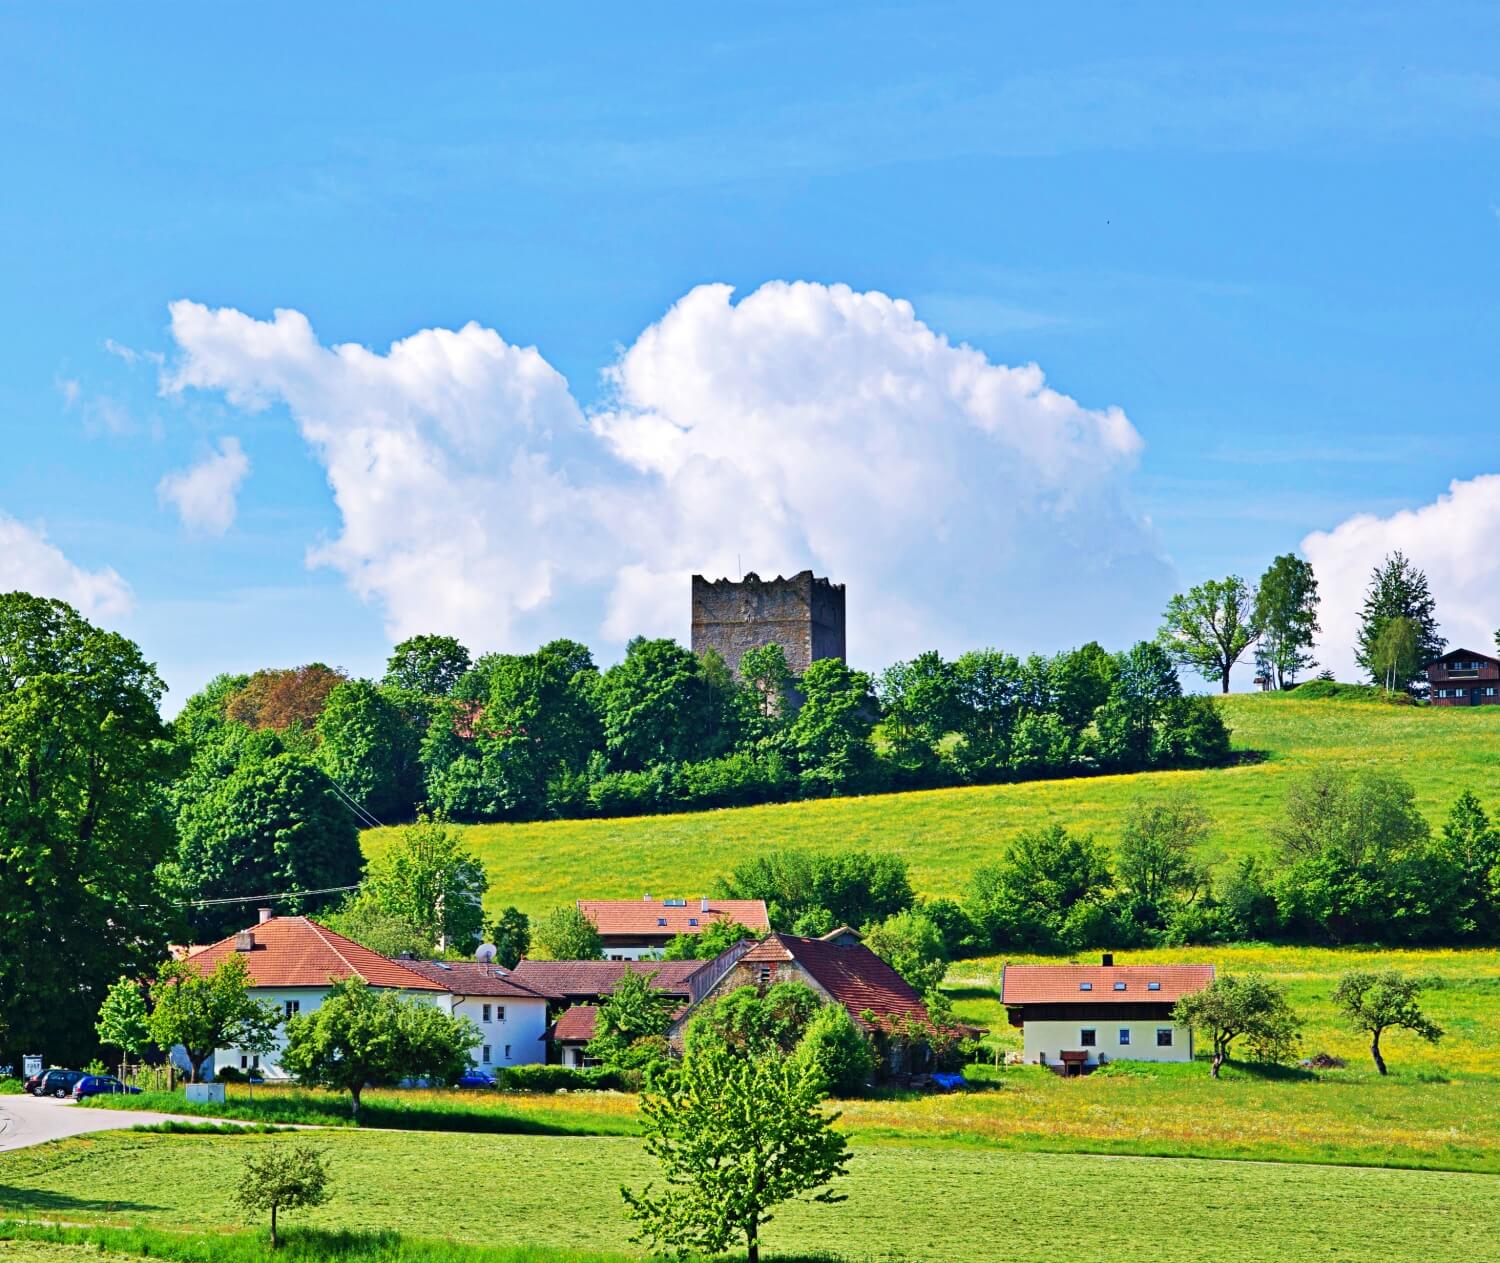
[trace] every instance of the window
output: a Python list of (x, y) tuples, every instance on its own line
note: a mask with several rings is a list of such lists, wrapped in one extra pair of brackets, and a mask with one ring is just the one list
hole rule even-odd
[(759, 982), (763, 985), (770, 983), (772, 973), (771, 966), (763, 963), (759, 968)]
[(504, 1057), (508, 1062), (511, 1058), (511, 1045), (507, 1044), (504, 1047)]
[(249, 1065), (249, 1060), (248, 1056), (242, 1054), (240, 1058), (240, 1069), (248, 1069)]
[(485, 1044), (482, 1049), (482, 1062), (487, 1065), (491, 1063), (491, 1045)]
[(697, 927), (699, 923), (697, 918), (689, 918), (689, 927)]
[(495, 1007), (495, 1020), (498, 1022), (505, 1022), (505, 1008), (502, 1004)]
[(300, 1014), (300, 1000), (288, 1000), (284, 1002), (284, 1011), (286, 1019)]
[(663, 917), (657, 918), (657, 923), (659, 927), (665, 927), (667, 924), (667, 919)]
[(1127, 988), (1127, 984), (1124, 982), (1115, 982), (1113, 985), (1113, 989), (1118, 992), (1124, 992)]
[(1156, 1032), (1156, 1043), (1158, 1047), (1173, 1047), (1173, 1028), (1158, 1028)]
[(1121, 1047), (1129, 1046), (1131, 1042), (1131, 1031), (1127, 1028), (1120, 1028), (1118, 1032), (1118, 1042)]
[(1079, 991), (1091, 991), (1093, 987), (1092, 982), (1081, 982), (1079, 985)]
[(1092, 1029), (1082, 1029), (1080, 1032), (1080, 1043), (1083, 1048), (1095, 1047), (1097, 1043), (1097, 1037), (1096, 1030)]
[(1160, 981), (1152, 981), (1147, 984), (1149, 991), (1159, 991), (1161, 987)]
[(482, 1021), (488, 1024), (491, 1020), (491, 1004), (484, 1004), (482, 1007)]

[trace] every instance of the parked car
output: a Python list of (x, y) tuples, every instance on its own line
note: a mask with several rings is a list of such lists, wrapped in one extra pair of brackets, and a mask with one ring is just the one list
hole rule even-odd
[(42, 1083), (48, 1072), (47, 1068), (38, 1073), (27, 1077), (24, 1082), (24, 1089), (26, 1093), (35, 1096), (39, 1095)]
[(72, 1094), (77, 1101), (89, 1096), (107, 1094), (140, 1094), (142, 1089), (125, 1084), (115, 1077), (106, 1075), (83, 1075), (73, 1087)]
[(480, 1070), (471, 1070), (464, 1073), (457, 1081), (456, 1086), (462, 1088), (479, 1088), (494, 1087), (496, 1082), (493, 1076), (487, 1072)]
[(81, 1071), (62, 1069), (52, 1069), (45, 1072), (34, 1095), (41, 1096), (49, 1096), (61, 1099), (67, 1097), (77, 1082), (87, 1076)]

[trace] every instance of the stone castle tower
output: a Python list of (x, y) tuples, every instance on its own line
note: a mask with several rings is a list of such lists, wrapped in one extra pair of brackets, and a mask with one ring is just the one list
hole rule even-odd
[(790, 670), (799, 675), (815, 660), (832, 657), (846, 659), (845, 586), (815, 577), (810, 569), (789, 577), (764, 580), (751, 571), (738, 583), (726, 578), (710, 581), (699, 575), (692, 576), (692, 650), (700, 656), (711, 648), (718, 652), (737, 677), (740, 658), (747, 650), (774, 642), (783, 647)]

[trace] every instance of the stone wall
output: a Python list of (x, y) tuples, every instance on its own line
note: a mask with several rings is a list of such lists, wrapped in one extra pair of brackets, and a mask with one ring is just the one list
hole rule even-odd
[(752, 571), (739, 582), (723, 579), (709, 581), (699, 574), (692, 577), (692, 651), (701, 655), (712, 647), (738, 676), (739, 660), (747, 650), (772, 643), (782, 646), (791, 670), (800, 675), (813, 661), (829, 657), (846, 658), (845, 587), (814, 576), (810, 569), (790, 577), (764, 581)]

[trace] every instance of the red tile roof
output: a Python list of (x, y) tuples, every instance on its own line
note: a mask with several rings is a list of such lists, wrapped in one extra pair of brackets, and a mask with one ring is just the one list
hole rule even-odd
[(809, 938), (773, 933), (740, 957), (740, 964), (751, 966), (761, 963), (774, 964), (795, 961), (859, 1022), (865, 1024), (861, 1014), (870, 1010), (878, 1020), (892, 1015), (926, 1021), (928, 1014), (919, 994), (893, 968), (860, 942), (843, 945), (820, 938)]
[(404, 959), (397, 962), (404, 967), (441, 986), (453, 995), (468, 996), (492, 996), (525, 999), (554, 999), (561, 998), (548, 992), (540, 991), (517, 982), (508, 972), (491, 963), (484, 964), (474, 961), (425, 961)]
[(722, 920), (738, 923), (757, 933), (767, 932), (770, 927), (765, 904), (763, 900), (729, 900), (709, 899), (707, 910), (703, 906), (703, 899), (669, 901), (662, 900), (577, 900), (577, 908), (595, 924), (601, 935), (656, 938), (698, 933), (710, 923)]
[(1002, 1001), (1003, 1005), (1049, 1004), (1175, 1003), (1182, 996), (1200, 991), (1214, 981), (1215, 966), (1204, 964), (1142, 965), (1007, 965), (1002, 968)]
[(557, 997), (577, 997), (590, 998), (610, 994), (627, 971), (656, 975), (655, 989), (673, 994), (690, 995), (692, 977), (711, 962), (703, 961), (567, 961), (521, 960), (508, 975), (525, 987)]
[(252, 937), (253, 945), (250, 951), (237, 952), (238, 933), (193, 952), (186, 961), (205, 974), (228, 956), (240, 955), (246, 962), (253, 987), (323, 987), (331, 981), (357, 975), (374, 987), (426, 991), (446, 991), (445, 987), (304, 917), (275, 917), (242, 931)]
[(549, 1038), (555, 1042), (587, 1042), (593, 1039), (596, 1029), (597, 1007), (589, 1005), (574, 1005), (561, 1014), (548, 1033), (542, 1038)]

